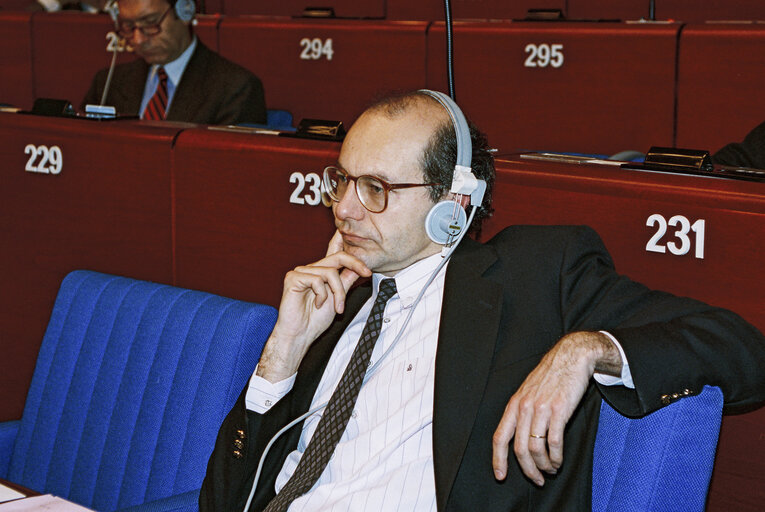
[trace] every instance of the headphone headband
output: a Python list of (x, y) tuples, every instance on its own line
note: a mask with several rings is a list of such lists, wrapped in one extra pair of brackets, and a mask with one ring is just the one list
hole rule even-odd
[(469, 127), (466, 118), (457, 104), (446, 94), (436, 91), (426, 89), (422, 89), (418, 91), (431, 97), (440, 103), (446, 110), (449, 115), (455, 130), (457, 145), (457, 157), (456, 166), (465, 168), (469, 171), (471, 169), (472, 153), (472, 145)]
[(486, 186), (485, 180), (478, 180), (472, 171), (472, 144), (469, 126), (465, 117), (461, 110), (451, 97), (441, 92), (426, 89), (422, 89), (417, 92), (427, 95), (439, 102), (447, 111), (454, 127), (457, 145), (457, 158), (450, 191), (455, 194), (467, 195), (471, 196), (471, 204), (476, 207), (481, 207)]

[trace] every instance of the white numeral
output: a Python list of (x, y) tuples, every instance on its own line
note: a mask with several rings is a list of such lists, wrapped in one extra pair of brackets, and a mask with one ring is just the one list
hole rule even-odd
[[(293, 172), (290, 176), (289, 181), (296, 184), (288, 202), (295, 204), (307, 204), (313, 206), (320, 204), (322, 201), (322, 195), (323, 185), (321, 177), (316, 173), (308, 173), (305, 175), (299, 172)], [(302, 191), (307, 187), (306, 194)]]
[(319, 38), (304, 38), (300, 40), (300, 45), (303, 49), (300, 55), (300, 59), (305, 60), (316, 60), (321, 59), (323, 55), (328, 60), (332, 60), (333, 54), (333, 40), (329, 38), (323, 41)]
[(106, 38), (107, 42), (106, 49), (107, 52), (124, 52), (126, 49), (126, 40), (119, 37), (114, 31), (111, 31), (106, 34)]
[[(26, 144), (24, 151), (25, 154), (30, 155), (25, 166), (25, 171), (47, 174), (60, 174), (63, 164), (63, 156), (60, 148), (54, 145), (49, 148), (44, 145), (36, 146), (32, 144)], [(40, 159), (36, 164), (35, 161), (39, 155)]]
[[(646, 220), (646, 226), (651, 227), (658, 226), (655, 232), (646, 245), (646, 251), (661, 253), (666, 253), (667, 248), (672, 255), (682, 256), (688, 254), (693, 244), (688, 234), (692, 231), (695, 235), (695, 249), (694, 256), (699, 259), (704, 259), (705, 219), (699, 219), (692, 224), (685, 216), (679, 215), (672, 216), (668, 222), (661, 214), (653, 214)], [(667, 226), (679, 228), (674, 231), (674, 237), (679, 241), (679, 245), (674, 241), (668, 241), (665, 246), (660, 242), (667, 232)]]
[(547, 44), (545, 43), (537, 45), (529, 43), (525, 47), (524, 52), (529, 54), (524, 63), (524, 66), (533, 68), (538, 67), (543, 68), (549, 66), (556, 68), (560, 68), (564, 64), (563, 44)]

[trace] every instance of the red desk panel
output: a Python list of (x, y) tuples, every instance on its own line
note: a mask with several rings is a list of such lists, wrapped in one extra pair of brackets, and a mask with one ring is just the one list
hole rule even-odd
[[(298, 265), (309, 263), (323, 257), (334, 230), (331, 210), (320, 204), (311, 206), (319, 197), (315, 188), (324, 166), (336, 161), (340, 144), (333, 143), (197, 129), (182, 132), (175, 145), (174, 166), (176, 285), (278, 306), (286, 272)], [(289, 202), (293, 196), (304, 203)]]
[[(529, 9), (536, 8), (557, 9), (566, 12), (566, 0), (546, 0), (541, 2), (537, 0), (508, 1), (504, 0), (455, 0), (451, 2), (453, 19), (524, 19)], [(399, 0), (387, 0), (387, 18), (393, 20), (414, 20), (443, 21), (445, 17), (443, 2)]]
[(268, 107), (272, 109), (286, 109), (292, 113), (296, 123), (303, 118), (312, 118), (342, 120), (347, 126), (361, 113), (372, 98), (394, 89), (416, 89), (425, 86), (425, 60), (426, 22), (394, 22), (355, 20), (351, 21), (333, 20), (293, 20), (243, 17), (224, 19), (220, 26), (219, 38), (221, 54), (253, 71), (263, 82)]
[[(4, 163), (0, 172), (0, 284), (0, 319), (3, 359), (0, 371), (0, 420), (20, 418), (38, 351), (60, 282), (69, 271), (82, 268), (168, 283), (172, 280), (170, 176), (171, 148), (174, 137), (180, 129), (177, 125), (150, 125), (137, 122), (98, 122), (79, 119), (61, 119), (0, 113), (0, 159)], [(56, 147), (60, 149), (62, 166), (57, 174), (26, 171), (27, 167), (38, 168), (43, 157), (32, 158), (30, 144), (54, 152)]]
[[(765, 4), (760, 0), (661, 0), (656, 2), (655, 11), (656, 20), (665, 20), (669, 19), (687, 22), (703, 22), (709, 20), (742, 20), (765, 19)], [(643, 18), (647, 19), (649, 15), (649, 2), (636, 2), (632, 0), (567, 0), (567, 14), (569, 19), (587, 18), (635, 20)]]
[(28, 11), (31, 3), (27, 0), (0, 0), (0, 11)]
[[(33, 18), (33, 39), (34, 57), (33, 61), (35, 97), (43, 97), (67, 99), (77, 108), (88, 90), (93, 77), (97, 71), (110, 65), (113, 52), (107, 51), (108, 35), (115, 27), (107, 14), (98, 15), (66, 11), (54, 13), (36, 13)], [(217, 50), (217, 28), (220, 16), (199, 16), (195, 31), (201, 40), (213, 50)], [(128, 62), (138, 57), (128, 51), (118, 55), (118, 63)]]
[[(588, 224), (597, 230), (614, 258), (617, 270), (651, 287), (693, 297), (737, 312), (760, 329), (765, 331), (765, 268), (762, 264), (762, 255), (765, 251), (765, 184), (623, 170), (609, 166), (575, 165), (536, 162), (515, 158), (498, 162), (498, 177), (494, 194), (496, 213), (486, 226), (487, 237), (509, 223), (554, 224)], [(725, 417), (710, 496), (710, 510), (760, 510), (765, 498), (765, 436), (765, 408), (753, 413)], [(665, 253), (647, 252), (646, 246), (657, 232), (658, 224), (650, 227), (645, 224), (652, 215), (659, 215), (668, 221), (675, 216), (684, 216), (691, 225), (703, 218), (703, 259), (695, 257), (699, 244), (698, 230), (688, 230), (689, 253), (679, 256), (671, 253), (669, 244), (680, 250), (684, 242), (674, 234), (678, 228), (668, 227), (667, 232), (656, 244), (665, 247)]]
[(223, 12), (227, 15), (263, 15), (301, 17), (307, 8), (332, 9), (337, 18), (385, 18), (385, 0), (323, 0), (318, 2), (314, 0), (284, 0), (277, 2), (270, 0), (223, 0)]
[(656, 13), (657, 19), (673, 19), (688, 22), (702, 22), (714, 20), (765, 20), (765, 3), (760, 0), (661, 0), (656, 3)]
[(762, 93), (762, 85), (765, 80), (765, 24), (710, 24), (686, 26), (681, 34), (678, 69), (677, 131), (677, 146), (716, 151), (729, 142), (741, 141), (750, 130), (765, 120), (765, 97)]
[[(32, 22), (34, 89), (35, 97), (67, 99), (77, 108), (88, 90), (93, 77), (98, 70), (110, 66), (113, 52), (106, 52), (108, 42), (107, 33), (113, 32), (114, 26), (108, 14), (98, 15), (69, 11), (53, 13), (35, 13)], [(128, 62), (135, 58), (132, 53), (124, 52), (119, 54), (117, 63)]]
[(25, 13), (0, 12), (0, 103), (7, 103), (25, 109), (31, 108), (33, 101), (33, 96), (31, 34), (31, 14)]
[[(504, 151), (529, 150), (549, 150), (609, 154), (628, 149), (646, 152), (651, 145), (672, 145), (677, 25), (644, 25), (609, 23), (498, 23), (456, 23), (454, 29), (454, 62), (457, 100), (474, 122), (488, 133), (490, 143)], [(446, 91), (445, 37), (443, 24), (437, 23), (430, 29), (428, 39), (428, 87)]]

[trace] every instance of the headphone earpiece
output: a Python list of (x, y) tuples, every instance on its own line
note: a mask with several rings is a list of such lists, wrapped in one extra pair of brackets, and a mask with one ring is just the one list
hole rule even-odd
[(175, 11), (176, 15), (181, 21), (186, 22), (191, 22), (194, 17), (196, 12), (196, 8), (194, 0), (177, 0), (175, 4)]
[(467, 220), (467, 215), (464, 209), (457, 200), (445, 200), (438, 203), (431, 208), (426, 218), (425, 225), (426, 231), (430, 239), (434, 242), (441, 245), (445, 245), (451, 240), (458, 236), (465, 227)]

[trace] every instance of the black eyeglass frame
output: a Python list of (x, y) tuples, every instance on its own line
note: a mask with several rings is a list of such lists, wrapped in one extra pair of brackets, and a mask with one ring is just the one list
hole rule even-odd
[[(437, 183), (400, 183), (392, 184), (376, 176), (368, 175), (352, 176), (344, 169), (337, 165), (326, 166), (323, 172), (323, 182), (326, 193), (333, 201), (338, 202), (342, 199), (336, 192), (331, 189), (330, 182), (329, 173), (332, 169), (336, 170), (338, 175), (343, 176), (348, 181), (354, 182), (354, 191), (359, 201), (365, 209), (372, 213), (381, 213), (387, 209), (389, 193), (391, 190), (433, 186), (440, 185)], [(378, 183), (384, 191), (384, 201), (381, 210), (374, 210), (369, 207), (359, 193), (357, 182), (361, 179), (373, 180)]]
[(169, 12), (174, 9), (172, 5), (168, 7), (168, 8), (155, 23), (140, 26), (128, 21), (118, 19), (116, 23), (116, 28), (119, 35), (125, 39), (129, 39), (133, 37), (136, 29), (144, 36), (155, 36), (161, 33), (162, 29), (161, 25)]

